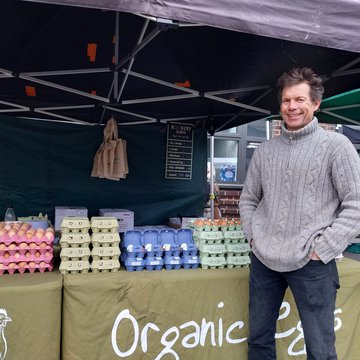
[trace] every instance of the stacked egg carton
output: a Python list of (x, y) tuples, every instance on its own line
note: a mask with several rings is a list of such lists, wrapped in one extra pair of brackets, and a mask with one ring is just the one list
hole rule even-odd
[(6, 272), (12, 274), (16, 272), (23, 273), (27, 271), (32, 273), (36, 271), (44, 272), (46, 270), (52, 271), (54, 230), (50, 227), (46, 229), (40, 228), (36, 229), (32, 228), (30, 224), (17, 221), (19, 222), (0, 222), (0, 275)]
[(139, 230), (129, 230), (125, 232), (124, 238), (124, 242), (123, 240), (122, 245), (121, 259), (124, 264), (127, 271), (142, 271), (145, 267), (145, 258), (144, 260), (145, 253), (145, 249), (142, 244), (142, 232)]
[(88, 217), (64, 217), (61, 223), (61, 236), (60, 240), (61, 250), (60, 255), (61, 261), (59, 269), (62, 274), (72, 273), (70, 274), (87, 273), (90, 268), (90, 264), (89, 259), (91, 254), (90, 249), (90, 241), (91, 241), (89, 232), (90, 228), (90, 223)]
[(194, 229), (194, 236), (195, 242), (199, 248), (201, 267), (204, 269), (228, 268), (248, 266), (250, 262), (249, 254), (250, 250), (249, 244), (245, 240), (244, 236), (242, 232), (241, 223), (239, 219), (231, 219), (209, 220), (198, 219), (191, 225)]
[(120, 237), (118, 231), (118, 220), (114, 217), (91, 217), (91, 226), (92, 234), (91, 236), (92, 248), (91, 252), (92, 258), (91, 268), (92, 272), (117, 272), (120, 267), (119, 257), (120, 255), (120, 250), (119, 246), (120, 242)]
[(226, 247), (223, 241), (224, 237), (222, 231), (220, 231), (218, 221), (204, 220), (198, 220), (194, 222), (194, 234), (195, 244), (198, 246), (200, 254), (200, 261), (202, 269), (207, 269), (224, 268), (226, 265)]
[(227, 268), (238, 268), (242, 267), (249, 266), (251, 261), (250, 258), (250, 245), (247, 243), (244, 235), (242, 229), (241, 221), (238, 219), (231, 219), (226, 225), (224, 221), (221, 225), (222, 231), (224, 235), (224, 242), (226, 246), (227, 254)]

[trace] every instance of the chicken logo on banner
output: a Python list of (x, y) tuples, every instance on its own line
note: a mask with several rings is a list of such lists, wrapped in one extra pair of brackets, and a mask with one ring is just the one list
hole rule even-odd
[(10, 317), (9, 318), (5, 309), (0, 309), (0, 360), (4, 360), (6, 356), (7, 350), (7, 344), (6, 339), (4, 333), (4, 329), (8, 322), (13, 320)]

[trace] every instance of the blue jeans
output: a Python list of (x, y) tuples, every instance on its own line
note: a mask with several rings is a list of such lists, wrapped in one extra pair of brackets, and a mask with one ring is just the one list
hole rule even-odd
[(339, 280), (335, 259), (326, 265), (321, 261), (310, 260), (303, 268), (289, 272), (279, 272), (271, 270), (261, 263), (253, 254), (250, 270), (250, 286), (249, 319), (250, 332), (248, 341), (249, 349), (248, 360), (276, 360), (275, 337), (277, 320), (286, 289), (290, 288), (294, 297), (302, 324), (307, 354), (307, 359), (316, 360), (332, 360), (337, 359), (335, 347), (334, 314), (337, 289), (339, 288)]

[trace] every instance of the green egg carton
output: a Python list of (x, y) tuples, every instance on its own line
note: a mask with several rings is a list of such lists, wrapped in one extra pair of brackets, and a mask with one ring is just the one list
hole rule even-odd
[(226, 262), (227, 260), (227, 267), (230, 268), (237, 267), (235, 268), (245, 267), (249, 266), (251, 262), (250, 257), (251, 256), (228, 256)]
[(94, 247), (91, 252), (91, 253), (93, 260), (117, 260), (121, 254), (120, 249), (119, 247), (112, 246), (110, 247)]
[(199, 243), (203, 242), (211, 244), (212, 243), (221, 243), (223, 240), (224, 239), (223, 234), (221, 231), (199, 231), (196, 237), (196, 239)]
[(201, 253), (200, 258), (201, 269), (208, 269), (225, 268), (226, 264), (226, 260), (225, 256), (218, 256), (214, 257), (210, 256), (203, 256)]
[(89, 247), (89, 246), (91, 239), (89, 234), (87, 233), (63, 233), (61, 236), (60, 241), (59, 241), (62, 248), (72, 247), (77, 248), (75, 247), (80, 247), (84, 248), (85, 247)]
[(228, 256), (237, 255), (249, 255), (250, 249), (250, 245), (247, 243), (225, 243), (228, 254)]
[(90, 223), (88, 218), (86, 217), (65, 217), (62, 219), (61, 226), (61, 232), (64, 233), (70, 233), (68, 232), (75, 233), (86, 233), (89, 231), (90, 227)]
[(69, 260), (76, 261), (80, 261), (85, 260), (83, 261), (88, 261), (91, 253), (89, 248), (87, 247), (81, 247), (73, 248), (71, 247), (61, 248), (60, 256), (61, 260), (67, 261)]
[(108, 260), (93, 260), (91, 264), (91, 271), (95, 273), (98, 272), (116, 272), (118, 271), (120, 267), (120, 263), (119, 260), (110, 259)]
[(118, 220), (114, 217), (104, 217), (98, 216), (100, 217), (92, 217), (91, 220), (90, 225), (93, 233), (97, 233), (101, 232), (102, 233), (118, 233), (119, 229), (119, 225)]
[(59, 268), (61, 274), (71, 274), (88, 273), (90, 268), (90, 264), (89, 261), (84, 261), (86, 260), (80, 261), (73, 261), (69, 260), (71, 261), (61, 261)]
[(107, 247), (118, 247), (121, 240), (118, 232), (111, 232), (105, 233), (99, 232), (97, 233), (93, 233), (91, 236), (91, 241), (94, 247), (98, 247), (102, 246)]
[(218, 243), (212, 244), (202, 243), (201, 245), (200, 243), (199, 250), (200, 252), (203, 257), (212, 256), (221, 256), (225, 255), (227, 251), (226, 248), (225, 244), (220, 243), (219, 245)]
[(242, 230), (226, 230), (228, 231), (223, 231), (223, 234), (225, 241), (232, 242), (244, 242), (245, 240), (244, 234), (243, 234)]

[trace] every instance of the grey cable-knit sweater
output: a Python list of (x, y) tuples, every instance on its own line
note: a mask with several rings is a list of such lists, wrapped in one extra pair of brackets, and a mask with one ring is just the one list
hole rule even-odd
[(325, 130), (318, 126), (318, 122), (315, 117), (308, 125), (297, 131), (289, 131), (283, 126), (282, 135), (261, 144), (255, 151), (248, 170), (244, 187), (240, 199), (240, 213), (246, 238), (252, 241), (252, 250), (261, 262), (273, 270), (284, 272), (302, 268), (309, 260), (314, 249), (323, 262), (327, 263), (343, 252), (360, 232), (360, 159), (354, 147), (346, 137), (340, 134)]

